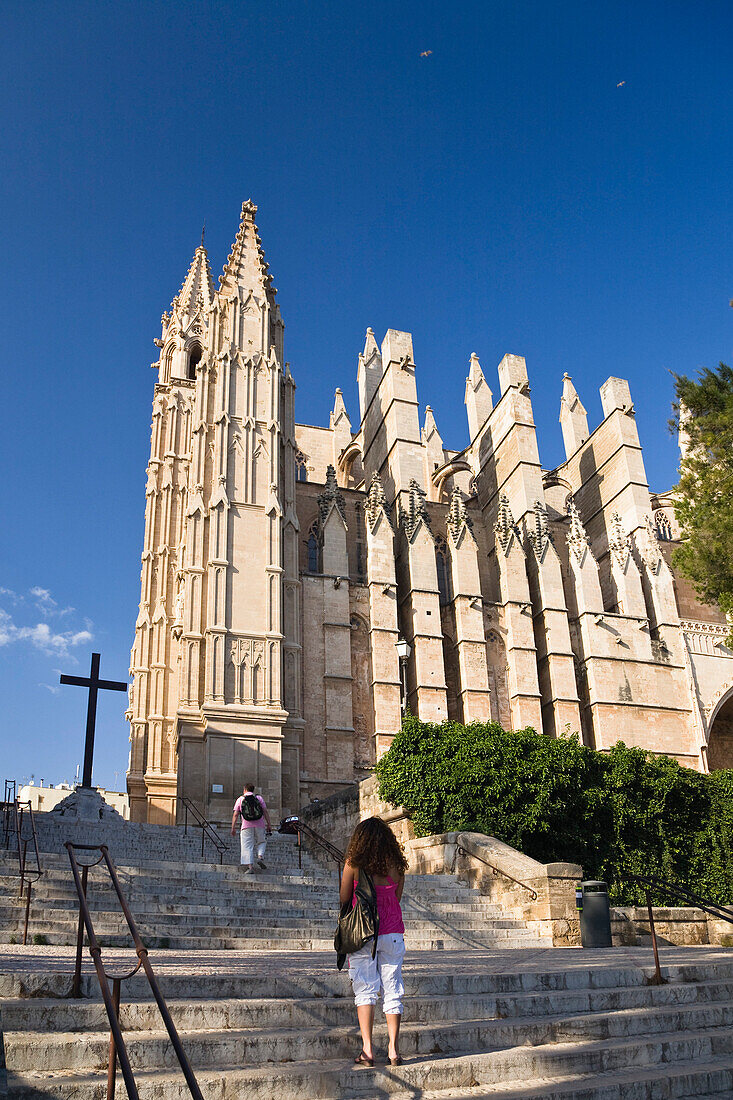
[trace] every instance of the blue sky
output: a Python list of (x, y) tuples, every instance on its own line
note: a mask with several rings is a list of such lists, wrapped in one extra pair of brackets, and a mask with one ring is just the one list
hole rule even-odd
[[(494, 389), (496, 364), (507, 350), (527, 357), (543, 463), (550, 468), (563, 459), (558, 414), (562, 373), (571, 373), (594, 425), (600, 417), (599, 386), (611, 373), (630, 378), (651, 487), (664, 490), (676, 480), (676, 446), (666, 429), (672, 390), (670, 371), (685, 373), (731, 358), (731, 70), (732, 8), (725, 2), (483, 3), (287, 3), (36, 2), (4, 7), (0, 144), (3, 235), (4, 382), (0, 546), (0, 684), (3, 774), (55, 781), (72, 776), (81, 755), (86, 698), (80, 688), (58, 688), (58, 672), (86, 672), (93, 648), (102, 651), (102, 675), (125, 680), (137, 607), (154, 357), (160, 314), (180, 287), (204, 221), (212, 268), (218, 276), (236, 230), (241, 200), (252, 196), (286, 324), (286, 353), (296, 379), (298, 420), (325, 424), (338, 385), (357, 424), (355, 369), (366, 326), (413, 331), (420, 401), (431, 404), (447, 447), (468, 442), (462, 401), (469, 356), (475, 350)], [(122, 784), (128, 751), (123, 694), (110, 693), (100, 701), (95, 781)]]

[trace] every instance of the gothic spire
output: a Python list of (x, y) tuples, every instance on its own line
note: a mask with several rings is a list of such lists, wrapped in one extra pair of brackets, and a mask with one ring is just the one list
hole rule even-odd
[(326, 474), (326, 482), (324, 491), (317, 497), (321, 526), (325, 523), (331, 510), (334, 505), (345, 523), (345, 504), (343, 496), (339, 489), (336, 477), (335, 468), (329, 463)]
[(565, 372), (563, 379), (563, 386), (559, 416), (567, 458), (571, 457), (587, 439), (589, 434), (588, 429), (587, 414), (570, 376)]
[(378, 473), (374, 471), (369, 490), (367, 494), (365, 511), (367, 519), (372, 530), (374, 530), (380, 515), (384, 513), (388, 523), (392, 524), (389, 517), (387, 502), (382, 483)]
[(220, 292), (232, 293), (238, 286), (246, 292), (264, 289), (271, 301), (276, 293), (262, 247), (254, 219), (258, 207), (250, 199), (242, 204), (240, 225), (229, 256), (220, 279)]
[(472, 352), (470, 359), (469, 374), (466, 380), (465, 401), (469, 425), (469, 431), (470, 439), (473, 440), (493, 409), (493, 396), (484, 376), (477, 354)]
[(618, 512), (614, 512), (612, 516), (608, 540), (610, 550), (623, 569), (625, 567), (630, 555), (630, 537), (628, 533), (624, 528)]
[(401, 510), (400, 520), (408, 539), (412, 541), (421, 520), (430, 533), (430, 521), (426, 503), (426, 493), (414, 478), (409, 483), (407, 510)]
[(581, 563), (586, 552), (592, 555), (589, 539), (574, 500), (571, 496), (568, 501), (568, 512), (570, 523), (567, 539), (568, 546), (577, 559)]
[(452, 535), (454, 542), (457, 543), (464, 526), (471, 530), (473, 525), (471, 519), (468, 514), (461, 490), (456, 486), (453, 490), (451, 496), (447, 520), (447, 525)]
[(550, 539), (547, 511), (543, 502), (538, 499), (534, 504), (531, 514), (531, 519), (528, 525), (528, 536), (537, 558), (541, 558)]
[(186, 277), (178, 294), (172, 304), (172, 308), (193, 315), (201, 309), (205, 311), (209, 309), (212, 303), (214, 291), (213, 282), (207, 252), (202, 242), (196, 249)]
[(494, 525), (496, 536), (505, 554), (507, 553), (511, 539), (514, 535), (518, 544), (521, 545), (518, 528), (516, 526), (510, 506), (508, 496), (502, 492), (499, 499), (499, 506), (497, 520)]

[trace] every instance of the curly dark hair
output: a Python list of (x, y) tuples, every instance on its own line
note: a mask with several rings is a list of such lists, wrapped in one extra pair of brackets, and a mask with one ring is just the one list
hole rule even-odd
[(379, 817), (372, 817), (362, 821), (356, 826), (349, 843), (345, 858), (352, 866), (364, 870), (371, 875), (388, 876), (391, 868), (403, 873), (407, 870), (408, 863), (401, 845), (387, 825)]

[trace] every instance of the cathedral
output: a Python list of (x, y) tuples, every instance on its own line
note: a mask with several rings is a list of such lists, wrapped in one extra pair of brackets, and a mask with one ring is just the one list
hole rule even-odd
[(254, 219), (257, 207), (248, 200), (217, 290), (203, 243), (162, 323), (153, 399), (139, 608), (131, 659), (129, 795), (131, 819), (164, 824), (182, 819), (187, 799), (213, 821), (226, 822), (244, 780), (258, 785), (276, 818), (367, 776), (393, 737), (406, 710), (429, 722), (495, 720), (507, 728), (533, 727), (552, 737), (578, 732), (585, 744), (604, 751), (618, 741), (671, 755), (698, 771), (733, 764), (733, 653), (726, 647), (727, 625), (719, 610), (702, 603), (671, 567), (671, 550), (679, 537), (672, 494), (654, 494), (648, 487), (629, 384), (613, 376), (600, 388), (604, 420), (590, 432), (582, 401), (568, 374), (562, 381), (560, 417), (566, 460), (552, 471), (540, 464), (527, 367), (521, 355), (504, 355), (493, 392), (475, 353), (468, 359), (465, 398), (470, 444), (459, 452), (445, 446), (429, 404), (420, 418), (412, 335), (390, 328), (379, 343), (369, 327), (357, 365), (359, 411), (353, 422), (338, 388), (327, 427), (296, 423), (296, 381), (284, 357), (284, 325)]

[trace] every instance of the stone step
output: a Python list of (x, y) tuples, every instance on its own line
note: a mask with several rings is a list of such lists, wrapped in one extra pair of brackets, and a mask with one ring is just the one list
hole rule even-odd
[[(141, 929), (143, 940), (149, 949), (159, 951), (215, 950), (256, 952), (261, 951), (292, 952), (333, 951), (333, 935), (319, 938), (309, 935), (307, 929), (299, 930), (293, 929), (288, 936), (266, 936), (257, 933), (226, 938), (190, 935), (184, 936), (163, 932), (149, 933)], [(479, 934), (473, 933), (461, 936), (438, 932), (433, 935), (407, 932), (405, 939), (408, 949), (416, 952), (433, 951), (546, 948), (550, 943), (528, 931), (520, 929), (505, 936), (488, 932)], [(52, 946), (73, 946), (76, 941), (76, 930), (66, 932), (46, 931), (30, 928), (29, 933), (32, 943), (34, 935), (42, 937), (40, 943)], [(105, 933), (100, 931), (97, 937), (102, 948), (127, 948), (132, 944), (129, 934), (113, 932)], [(0, 943), (18, 942), (21, 931), (17, 933), (0, 932)]]
[[(281, 910), (266, 906), (228, 906), (212, 907), (166, 904), (135, 906), (135, 919), (138, 924), (156, 922), (215, 928), (231, 928), (235, 920), (249, 927), (264, 919), (270, 927), (290, 927), (305, 921), (334, 926), (338, 915), (338, 907), (332, 898), (331, 904), (320, 907), (290, 906)], [(524, 926), (524, 923), (506, 915), (479, 919), (460, 910), (449, 914), (433, 911), (426, 907), (415, 911), (405, 910), (405, 915), (411, 929), (438, 925), (451, 929), (508, 929)], [(76, 923), (78, 900), (77, 905), (63, 907), (31, 905), (32, 920), (46, 924)], [(126, 924), (119, 905), (102, 908), (90, 898), (89, 907), (95, 924)], [(5, 907), (0, 903), (0, 924), (4, 920), (12, 922), (24, 918), (24, 907), (22, 903)]]
[[(405, 971), (407, 997), (492, 995), (502, 997), (524, 994), (541, 997), (569, 992), (589, 997), (606, 992), (647, 991), (654, 967), (650, 956), (634, 966), (613, 963), (613, 952), (590, 953), (567, 950), (568, 965), (545, 972), (519, 969), (504, 955), (500, 972), (487, 971), (486, 966), (496, 967), (494, 951), (441, 955), (439, 968), (433, 958), (423, 963), (419, 952), (409, 956)], [(246, 979), (236, 972), (236, 962), (229, 965), (227, 956), (209, 952), (208, 947), (200, 954), (178, 956), (170, 970), (166, 954), (151, 953), (151, 962), (158, 975), (163, 995), (170, 1000), (199, 1000), (242, 997), (242, 981), (246, 981), (247, 998), (350, 998), (350, 986), (347, 971), (337, 971), (331, 943), (322, 954), (309, 955), (306, 969), (296, 950), (277, 957), (276, 965), (266, 967), (266, 972), (246, 966)], [(70, 997), (74, 954), (67, 952), (59, 968), (45, 969), (31, 964), (0, 974), (0, 998)], [(662, 965), (662, 973), (670, 988), (733, 982), (733, 959), (722, 958), (709, 962)], [(137, 1001), (150, 997), (147, 980), (139, 974), (125, 983), (124, 1000)], [(108, 969), (125, 970), (135, 956), (127, 944), (124, 952), (104, 958)], [(82, 974), (82, 995), (94, 999), (99, 997), (97, 979), (90, 969)], [(297, 967), (296, 975), (291, 977), (291, 967)], [(520, 954), (518, 964), (527, 957)]]
[[(407, 1002), (407, 1018), (412, 1023), (446, 1021), (533, 1018), (554, 1015), (570, 1015), (678, 1008), (685, 1006), (727, 1005), (733, 1002), (733, 981), (682, 985), (645, 986), (605, 990), (571, 990), (560, 992), (497, 995), (493, 994), (410, 996)], [(183, 1030), (234, 1028), (290, 1028), (337, 1027), (343, 1024), (345, 1007), (351, 1003), (343, 998), (234, 998), (183, 1000), (169, 999), (167, 1003), (176, 1026)], [(108, 1031), (107, 1015), (102, 1001), (75, 1001), (35, 998), (6, 998), (2, 1003), (3, 1028), (7, 1032), (69, 1032)], [(159, 1029), (161, 1024), (157, 1005), (151, 1000), (126, 1003), (123, 995), (120, 1019), (125, 1030), (140, 1031)]]
[[(667, 1037), (660, 1042), (646, 1043), (587, 1044), (578, 1050), (564, 1048), (521, 1048), (509, 1051), (408, 1060), (398, 1068), (376, 1064), (374, 1069), (354, 1067), (350, 1058), (340, 1065), (326, 1065), (318, 1061), (241, 1068), (235, 1065), (223, 1072), (193, 1068), (204, 1096), (218, 1100), (312, 1100), (381, 1100), (385, 1097), (442, 1100), (489, 1100), (498, 1096), (508, 1100), (636, 1100), (685, 1100), (707, 1096), (729, 1096), (733, 1080), (733, 1058), (729, 1052), (694, 1051), (694, 1043)], [(60, 1100), (101, 1100), (106, 1086), (102, 1073), (19, 1073), (11, 1068), (8, 1072), (9, 1094), (17, 1100), (48, 1100), (49, 1094)], [(190, 1095), (177, 1065), (174, 1069), (136, 1071), (135, 1077), (141, 1100), (183, 1100)], [(127, 1095), (118, 1073), (118, 1096)]]
[[(151, 904), (179, 904), (208, 906), (239, 905), (251, 907), (270, 907), (282, 893), (264, 888), (273, 885), (262, 877), (249, 876), (246, 882), (236, 889), (203, 891), (197, 888), (174, 890), (164, 890), (159, 882), (155, 884), (155, 889), (147, 890), (139, 885), (122, 890), (128, 902)], [(402, 900), (402, 908), (417, 912), (426, 909), (435, 909), (441, 912), (467, 912), (479, 916), (502, 915), (505, 911), (500, 905), (486, 901), (445, 899), (438, 895), (408, 893)], [(69, 886), (61, 885), (55, 888), (41, 887), (32, 891), (32, 903), (63, 907), (79, 904), (76, 890)], [(295, 888), (287, 894), (288, 906), (298, 902), (309, 907), (318, 902), (338, 906), (336, 890), (326, 890), (302, 892)], [(100, 889), (95, 885), (88, 888), (87, 894), (90, 904), (117, 903), (115, 892), (111, 889)], [(15, 890), (0, 892), (0, 908), (24, 903)]]
[[(725, 1052), (733, 1054), (733, 1005), (724, 1004), (660, 1006), (609, 1013), (503, 1019), (457, 1021), (419, 1024), (406, 1021), (401, 1028), (400, 1047), (404, 1057), (413, 1058), (434, 1054), (450, 1055), (478, 1051), (506, 1051), (522, 1047), (551, 1048), (604, 1041), (629, 1042), (636, 1038), (650, 1044), (656, 1035), (674, 1036), (676, 1041), (691, 1042), (692, 1034), (730, 1036)], [(269, 1062), (286, 1063), (316, 1057), (330, 1061), (349, 1058), (358, 1034), (353, 1025), (346, 1027), (322, 1028), (273, 1029), (228, 1027), (221, 1030), (180, 1030), (181, 1039), (192, 1066), (210, 1068)], [(65, 1033), (8, 1032), (5, 1038), (6, 1061), (21, 1073), (37, 1066), (39, 1045), (43, 1044), (45, 1065), (49, 1068), (67, 1070), (103, 1069), (107, 1062), (109, 1036), (99, 1032), (69, 1034)], [(133, 1068), (164, 1068), (170, 1064), (171, 1044), (160, 1023), (156, 1029), (130, 1033), (125, 1039)], [(375, 1046), (386, 1046), (386, 1028), (378, 1022), (375, 1027)], [(353, 1016), (349, 1005), (343, 1005), (342, 1017)]]

